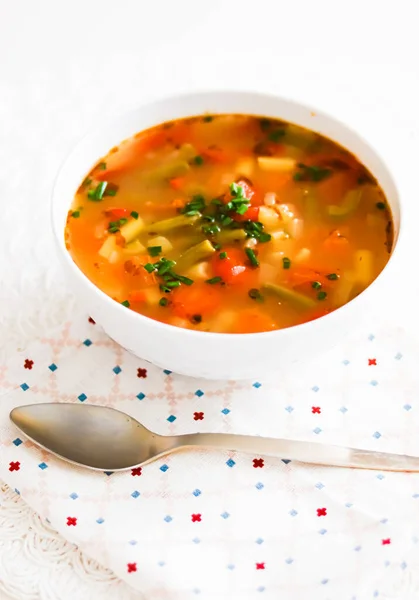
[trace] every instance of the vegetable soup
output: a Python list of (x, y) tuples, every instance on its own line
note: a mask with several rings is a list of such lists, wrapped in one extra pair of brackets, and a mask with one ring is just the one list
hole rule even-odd
[(168, 122), (138, 134), (111, 150), (90, 172), (79, 187), (68, 215), (65, 243), (74, 261), (90, 280), (109, 296), (126, 307), (153, 319), (183, 328), (226, 333), (254, 333), (290, 327), (323, 316), (350, 301), (367, 287), (387, 264), (393, 245), (393, 224), (387, 201), (376, 180), (354, 156), (331, 140), (309, 130), (279, 120), (241, 115), (205, 115)]

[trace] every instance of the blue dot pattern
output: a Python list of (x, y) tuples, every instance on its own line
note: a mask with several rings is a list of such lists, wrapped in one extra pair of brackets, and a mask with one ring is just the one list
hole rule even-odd
[[(223, 450), (182, 451), (121, 473), (105, 472), (90, 473), (69, 467), (51, 455), (43, 454), (8, 429), (6, 443), (0, 427), (1, 478), (31, 503), (27, 490), (41, 486), (50, 508), (51, 524), (83, 549), (85, 539), (100, 559), (100, 544), (106, 544), (115, 573), (149, 598), (155, 591), (188, 599), (198, 594), (203, 600), (226, 596), (233, 600), (277, 597), (279, 589), (287, 597), (289, 581), (298, 582), (298, 597), (319, 600), (340, 598), (345, 591), (345, 600), (387, 596), (385, 569), (409, 576), (413, 573), (419, 550), (419, 482), (415, 474), (313, 468), (285, 456), (276, 458)], [(387, 327), (359, 333), (325, 356), (273, 380), (253, 379), (246, 382), (217, 382), (186, 378), (141, 360), (113, 346), (97, 326), (88, 326), (62, 351), (46, 352), (44, 360), (34, 353), (27, 356), (33, 367), (20, 366), (2, 401), (12, 397), (14, 405), (23, 404), (21, 393), (25, 390), (25, 403), (40, 402), (42, 398), (113, 406), (131, 414), (151, 430), (166, 435), (206, 431), (241, 433), (342, 445), (355, 445), (372, 450), (419, 454), (419, 441), (414, 433), (419, 430), (417, 348), (407, 337), (390, 338)], [(84, 354), (73, 369), (64, 352), (70, 349)], [(137, 566), (128, 573), (128, 564)]]

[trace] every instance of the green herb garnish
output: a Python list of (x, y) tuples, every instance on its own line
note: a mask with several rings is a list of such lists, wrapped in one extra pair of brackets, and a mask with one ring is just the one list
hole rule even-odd
[(101, 201), (103, 198), (108, 182), (104, 181), (105, 182), (101, 182), (93, 189), (88, 191), (88, 198), (93, 201)]
[(286, 133), (284, 129), (278, 129), (269, 133), (268, 137), (269, 141), (271, 141), (275, 143), (278, 143), (280, 140), (285, 134)]
[(214, 284), (222, 282), (222, 278), (218, 276), (211, 278), (205, 281), (206, 283), (210, 284)]
[(134, 218), (134, 219), (138, 219), (139, 215), (140, 214), (136, 211), (132, 211), (130, 214), (130, 216)]
[(227, 257), (227, 252), (224, 251), (220, 253), (219, 256), (220, 259), (226, 259)]
[(78, 210), (74, 211), (72, 211), (71, 216), (71, 217), (75, 218), (79, 218), (80, 216), (80, 211)]
[(160, 297), (159, 304), (160, 306), (164, 307), (168, 305), (168, 299), (164, 297), (162, 297), (161, 299)]
[(108, 226), (108, 229), (109, 233), (117, 233), (120, 229), (121, 226), (128, 222), (128, 218), (123, 217), (120, 219), (115, 221), (111, 221)]
[(203, 157), (199, 155), (198, 155), (193, 158), (193, 163), (198, 166), (199, 166), (203, 165), (204, 161)]
[(171, 271), (170, 273), (173, 278), (184, 284), (189, 286), (193, 284), (194, 282), (193, 280), (185, 276), (180, 275)]
[(301, 169), (295, 173), (293, 177), (294, 181), (307, 181), (318, 182), (322, 181), (328, 177), (332, 174), (332, 170), (329, 168), (325, 168), (317, 166), (307, 165), (303, 163), (298, 163), (297, 168)]
[(327, 296), (327, 293), (324, 291), (319, 291), (317, 295), (317, 299), (320, 300), (325, 300)]
[(247, 248), (246, 247), (245, 252), (250, 262), (253, 267), (257, 267), (259, 266), (259, 262), (253, 249), (249, 248)]
[(326, 274), (326, 278), (329, 280), (334, 281), (338, 279), (340, 277), (335, 273), (331, 273), (327, 275)]
[(250, 298), (259, 302), (263, 302), (264, 298), (260, 292), (257, 288), (253, 288), (249, 290), (248, 295)]
[(252, 237), (263, 243), (269, 242), (271, 239), (271, 235), (265, 232), (264, 231), (264, 225), (260, 222), (248, 220), (244, 222), (244, 230), (248, 237)]
[(377, 209), (382, 210), (384, 210), (386, 208), (386, 204), (383, 202), (377, 202), (376, 205)]
[(282, 260), (284, 270), (285, 269), (290, 269), (291, 265), (291, 260), (289, 258), (285, 257)]
[(155, 257), (162, 253), (162, 246), (153, 246), (151, 247), (147, 247), (148, 254), (153, 257)]
[(106, 170), (107, 166), (106, 162), (100, 162), (97, 166), (98, 169), (102, 170)]
[(209, 122), (213, 121), (214, 117), (209, 115), (207, 115), (203, 117), (203, 122), (209, 123)]
[(122, 305), (128, 308), (130, 307), (130, 302), (127, 300), (125, 300), (121, 302)]
[(270, 128), (271, 124), (271, 122), (269, 119), (265, 118), (261, 118), (259, 121), (260, 129), (261, 127), (262, 131), (266, 131)]
[(312, 284), (312, 288), (317, 290), (321, 289), (322, 285), (319, 281), (313, 281)]
[(83, 180), (82, 185), (83, 187), (87, 187), (88, 186), (92, 183), (92, 179), (90, 177), (87, 177)]
[(145, 270), (149, 273), (151, 273), (156, 270), (156, 266), (150, 263), (146, 263), (148, 264), (143, 265)]
[(202, 195), (198, 194), (193, 196), (191, 201), (186, 204), (181, 210), (181, 214), (185, 214), (188, 216), (193, 216), (197, 214), (202, 212), (205, 208), (206, 204), (205, 199)]

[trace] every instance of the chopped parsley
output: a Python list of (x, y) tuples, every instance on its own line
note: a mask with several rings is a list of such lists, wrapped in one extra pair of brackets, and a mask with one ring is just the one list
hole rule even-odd
[(260, 292), (260, 290), (256, 288), (253, 288), (249, 290), (248, 295), (250, 298), (259, 302), (263, 302), (264, 298)]
[(381, 210), (385, 210), (386, 206), (387, 205), (383, 202), (377, 202), (376, 205), (377, 209)]
[(162, 253), (162, 246), (150, 246), (152, 247), (147, 247), (148, 254), (152, 257), (155, 257)]
[(130, 307), (130, 302), (127, 300), (125, 300), (121, 302), (122, 305), (128, 308)]
[(321, 300), (325, 300), (327, 296), (327, 293), (324, 291), (319, 291), (317, 295), (317, 299), (323, 301)]
[(202, 122), (208, 123), (213, 121), (214, 117), (210, 115), (205, 115), (207, 116), (204, 116), (202, 120), (204, 121)]
[(322, 284), (318, 281), (313, 281), (312, 284), (312, 288), (318, 290), (320, 290), (322, 286)]
[(139, 213), (136, 211), (132, 211), (130, 214), (130, 216), (134, 218), (134, 219), (138, 219), (139, 217)]
[(198, 155), (192, 159), (192, 161), (193, 163), (198, 166), (202, 166), (204, 164), (204, 160), (202, 156)]
[(128, 222), (128, 218), (123, 217), (118, 220), (114, 221), (111, 221), (108, 226), (108, 229), (109, 233), (116, 233), (121, 230), (120, 229), (121, 226)]
[(216, 276), (216, 277), (211, 278), (207, 280), (206, 279), (206, 283), (211, 284), (215, 284), (220, 283), (222, 282), (222, 278), (220, 276)]
[(99, 183), (96, 187), (88, 191), (88, 199), (92, 201), (100, 201), (102, 200), (105, 193), (106, 187), (107, 189), (108, 182), (104, 181)]
[(338, 280), (339, 276), (335, 273), (331, 273), (327, 275), (326, 274), (326, 278), (329, 280), (333, 281)]
[(80, 210), (75, 210), (77, 211), (72, 211), (71, 213), (71, 217), (75, 218), (79, 218), (80, 216)]
[(191, 279), (180, 275), (173, 271), (173, 268), (177, 263), (162, 257), (159, 261), (153, 264), (149, 263), (143, 265), (144, 269), (149, 273), (154, 273), (161, 279), (160, 290), (166, 293), (170, 293), (174, 289), (184, 284), (189, 286), (195, 282)]
[(219, 256), (220, 259), (226, 259), (227, 257), (227, 252), (224, 251), (220, 253)]
[(265, 232), (264, 231), (264, 226), (262, 223), (255, 221), (251, 221), (249, 220), (244, 222), (244, 229), (248, 237), (252, 237), (256, 239), (261, 243), (265, 243), (271, 240), (271, 235)]
[(246, 247), (245, 252), (250, 262), (253, 267), (257, 267), (259, 266), (259, 262), (253, 249), (249, 248), (247, 248)]
[(162, 297), (161, 299), (160, 297), (159, 304), (160, 306), (164, 307), (168, 305), (168, 299), (164, 297)]
[(181, 209), (181, 213), (190, 216), (194, 216), (199, 214), (205, 209), (206, 205), (204, 196), (198, 194), (193, 196), (191, 201), (190, 201)]
[(284, 270), (285, 269), (290, 269), (291, 265), (291, 261), (288, 257), (284, 257), (282, 260)]

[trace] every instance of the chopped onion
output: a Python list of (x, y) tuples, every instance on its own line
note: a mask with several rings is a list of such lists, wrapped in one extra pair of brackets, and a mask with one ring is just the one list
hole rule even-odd
[(256, 239), (254, 238), (248, 238), (244, 245), (247, 248), (254, 248), (257, 244), (258, 243)]
[(310, 257), (311, 255), (311, 251), (307, 248), (302, 248), (298, 253), (295, 258), (295, 262), (300, 263), (307, 261)]
[(288, 229), (289, 233), (292, 238), (297, 239), (301, 237), (303, 232), (303, 221), (302, 219), (294, 218), (288, 224)]
[(265, 194), (264, 199), (264, 204), (267, 206), (272, 206), (276, 204), (276, 193), (272, 192), (269, 192)]

